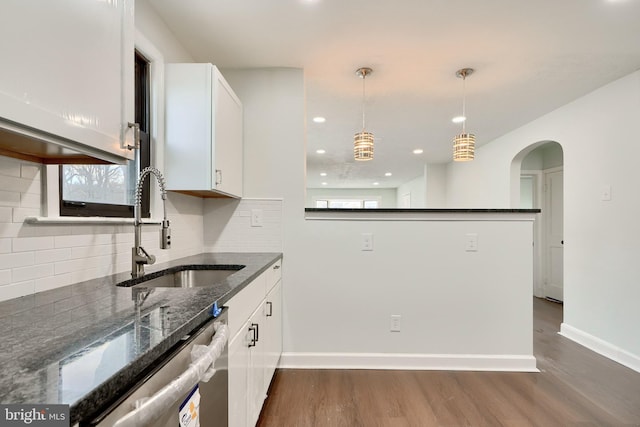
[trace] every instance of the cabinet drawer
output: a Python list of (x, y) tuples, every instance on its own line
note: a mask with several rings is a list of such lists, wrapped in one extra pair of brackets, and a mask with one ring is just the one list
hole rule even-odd
[(267, 275), (270, 270), (267, 270), (238, 293), (229, 300), (226, 305), (229, 307), (229, 319), (228, 324), (230, 331), (230, 336), (234, 336), (240, 328), (263, 301), (266, 294), (265, 290), (266, 286)]
[(282, 268), (281, 270), (282, 263), (281, 259), (277, 261), (266, 270), (267, 275), (266, 282), (266, 290), (267, 294), (280, 280), (282, 275)]

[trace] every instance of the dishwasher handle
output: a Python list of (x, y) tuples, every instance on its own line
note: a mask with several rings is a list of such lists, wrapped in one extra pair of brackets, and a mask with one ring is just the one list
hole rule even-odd
[(207, 351), (201, 356), (190, 364), (189, 368), (152, 396), (148, 398), (140, 399), (136, 401), (136, 408), (119, 419), (114, 425), (114, 427), (137, 427), (145, 425), (153, 421), (161, 414), (163, 410), (172, 405), (188, 392), (199, 382), (204, 378), (216, 360), (223, 352), (228, 340), (228, 328), (226, 324), (221, 323), (217, 325), (215, 334), (211, 342), (206, 348)]

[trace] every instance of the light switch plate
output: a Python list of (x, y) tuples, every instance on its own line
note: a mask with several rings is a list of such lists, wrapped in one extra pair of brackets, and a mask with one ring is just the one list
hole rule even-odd
[(466, 234), (466, 240), (465, 251), (470, 252), (474, 252), (478, 250), (478, 235), (475, 233), (468, 233), (470, 234)]
[(401, 315), (391, 315), (390, 322), (390, 332), (400, 332), (401, 330)]
[(251, 212), (251, 226), (254, 227), (262, 227), (263, 225), (263, 213), (261, 209), (252, 209)]
[(371, 233), (362, 233), (361, 250), (364, 251), (373, 251), (373, 234)]
[(612, 196), (612, 192), (611, 185), (603, 185), (601, 189), (601, 200), (604, 201), (611, 201)]

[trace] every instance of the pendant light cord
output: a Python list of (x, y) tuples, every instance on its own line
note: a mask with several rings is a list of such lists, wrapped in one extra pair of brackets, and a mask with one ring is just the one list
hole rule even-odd
[(365, 130), (365, 86), (366, 72), (362, 77), (363, 81), (362, 98), (362, 125), (363, 133)]
[(462, 115), (464, 119), (462, 123), (462, 131), (463, 135), (465, 133), (466, 125), (466, 73), (462, 75), (463, 85), (463, 94), (462, 111)]

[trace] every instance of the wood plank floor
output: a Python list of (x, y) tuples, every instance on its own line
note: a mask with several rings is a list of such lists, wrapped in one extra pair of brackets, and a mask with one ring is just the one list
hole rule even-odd
[(640, 426), (640, 374), (607, 359), (557, 334), (562, 318), (562, 305), (534, 298), (534, 351), (540, 373), (511, 373), (432, 371), (336, 370), (279, 370), (275, 376), (259, 421), (258, 427), (341, 427), (460, 426), (567, 427)]

